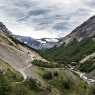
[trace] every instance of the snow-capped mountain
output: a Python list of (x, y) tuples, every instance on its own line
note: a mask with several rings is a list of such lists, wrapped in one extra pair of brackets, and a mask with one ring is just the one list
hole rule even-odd
[(30, 37), (21, 36), (17, 35), (14, 35), (15, 38), (21, 42), (33, 48), (38, 50), (39, 49), (46, 49), (53, 48), (55, 45), (56, 47), (56, 45), (59, 41), (59, 39), (55, 38), (51, 39), (53, 38), (48, 38), (38, 39), (34, 39)]
[(13, 37), (18, 40), (22, 43), (23, 43), (29, 46), (30, 47), (38, 50), (39, 49), (46, 49), (51, 48), (55, 46), (56, 46), (56, 45), (59, 41), (61, 39), (55, 38), (47, 38), (39, 39), (35, 39), (31, 37), (29, 37), (17, 35), (12, 34), (2, 22), (0, 22), (0, 28), (1, 32), (3, 32), (11, 36), (12, 37)]

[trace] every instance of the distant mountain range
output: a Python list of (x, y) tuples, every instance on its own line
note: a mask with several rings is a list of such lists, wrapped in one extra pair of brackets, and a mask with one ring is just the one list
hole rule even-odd
[(48, 38), (36, 39), (29, 37), (17, 35), (12, 34), (12, 31), (11, 33), (1, 21), (0, 23), (0, 30), (2, 30), (2, 32), (6, 33), (18, 40), (23, 43), (29, 46), (30, 47), (38, 50), (39, 49), (47, 49), (52, 48), (57, 45), (57, 43), (61, 40), (57, 38)]
[(56, 39), (48, 38), (38, 39), (34, 39), (30, 37), (21, 36), (17, 35), (14, 35), (12, 36), (21, 42), (27, 45), (32, 48), (39, 50), (40, 49), (47, 49), (52, 48), (57, 45), (60, 39), (54, 38)]
[(1, 21), (0, 24), (0, 30), (2, 30), (4, 32), (9, 34), (14, 37), (21, 42), (33, 48), (38, 50), (39, 49), (49, 49), (54, 47), (58, 47), (62, 45), (64, 43), (66, 43), (67, 44), (75, 39), (78, 41), (80, 41), (86, 38), (92, 37), (95, 36), (95, 16), (92, 17), (79, 26), (75, 29), (68, 35), (62, 38), (46, 38), (38, 39), (34, 39), (30, 37), (28, 37), (17, 35), (12, 34)]

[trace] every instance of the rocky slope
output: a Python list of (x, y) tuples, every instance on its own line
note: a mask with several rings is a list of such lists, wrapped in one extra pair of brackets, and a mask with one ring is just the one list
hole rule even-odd
[(10, 35), (7, 28), (3, 25), (0, 26), (1, 27), (0, 34), (0, 59), (1, 59), (10, 64), (14, 69), (18, 71), (23, 75), (26, 80), (27, 77), (31, 77), (31, 70), (32, 64), (31, 66), (31, 61), (35, 59), (46, 61), (45, 59), (44, 59), (37, 53), (33, 50), (31, 48), (31, 50), (25, 46), (21, 45), (20, 43), (15, 40), (14, 42), (13, 39), (10, 38)]
[(78, 40), (79, 41), (80, 41), (89, 37), (91, 37), (95, 36), (95, 16), (93, 16), (90, 18), (82, 24), (72, 31), (70, 34), (63, 38), (62, 42), (59, 44), (62, 44), (63, 42), (68, 43), (74, 39)]

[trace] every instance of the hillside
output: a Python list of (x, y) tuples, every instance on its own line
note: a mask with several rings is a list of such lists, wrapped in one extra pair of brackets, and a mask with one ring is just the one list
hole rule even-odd
[(0, 30), (0, 76), (0, 95), (46, 95), (81, 95), (79, 94), (87, 95), (92, 95), (90, 94), (94, 93), (94, 88), (91, 87), (77, 75), (72, 72), (68, 69), (63, 66), (65, 65), (56, 64), (52, 62), (50, 62), (41, 57), (38, 53), (24, 45), (25, 44), (22, 44), (17, 40), (11, 37), (10, 36), (8, 33)]
[[(55, 69), (57, 68), (53, 69), (50, 68), (46, 69), (48, 68), (44, 69), (46, 68), (33, 67), (33, 73), (35, 73), (39, 75), (44, 79), (45, 83), (45, 86), (48, 82), (48, 87), (46, 88), (42, 88), (40, 83), (36, 82), (40, 79), (37, 80), (36, 78), (36, 80), (32, 79), (28, 79), (25, 81), (23, 81), (23, 79), (21, 75), (12, 68), (6, 63), (4, 61), (0, 60), (0, 95), (45, 95), (43, 94), (50, 95), (62, 95), (64, 93), (66, 95), (80, 95), (80, 93), (83, 93), (85, 95), (91, 95), (92, 91), (93, 90), (90, 90), (85, 82), (81, 81), (80, 80), (77, 76), (73, 75), (71, 72), (64, 69)], [(74, 83), (75, 80), (78, 83)], [(53, 75), (51, 78), (51, 74)], [(63, 75), (64, 73), (64, 77)], [(72, 80), (71, 78), (72, 76)]]
[(82, 24), (80, 25), (70, 33), (70, 34), (63, 38), (63, 41), (61, 43), (63, 42), (68, 43), (71, 41), (73, 41), (75, 38), (77, 41), (81, 41), (81, 40), (95, 36), (95, 16), (90, 17), (87, 21), (86, 21)]
[(71, 64), (72, 62), (76, 62), (76, 63), (80, 61), (81, 59), (94, 52), (95, 50), (95, 41), (93, 39), (95, 38), (88, 38), (79, 42), (76, 40), (71, 41), (68, 45), (66, 45), (64, 44), (59, 47), (55, 47), (51, 49), (43, 50), (41, 52), (44, 57), (52, 61), (54, 60), (55, 61), (59, 63), (60, 63), (64, 64), (62, 63)]
[[(92, 60), (91, 62), (91, 57), (89, 56), (95, 52), (95, 16), (93, 16), (81, 25), (79, 26), (68, 35), (65, 37), (63, 39), (58, 45), (58, 46), (51, 49), (44, 50), (40, 51), (40, 54), (45, 58), (51, 61), (53, 61), (57, 62), (61, 64), (64, 64), (68, 66), (71, 65), (75, 67), (75, 69), (80, 70), (80, 71), (88, 73), (87, 76), (90, 76), (90, 78), (95, 78), (95, 66), (94, 62), (95, 58), (95, 54)], [(84, 59), (86, 59), (85, 62), (81, 63), (80, 61)], [(88, 55), (88, 60), (87, 58)]]

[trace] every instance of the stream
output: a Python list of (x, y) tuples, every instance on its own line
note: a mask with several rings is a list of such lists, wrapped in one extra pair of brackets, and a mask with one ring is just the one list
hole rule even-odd
[(87, 82), (87, 84), (91, 85), (95, 83), (95, 80), (87, 77), (85, 73), (78, 71), (77, 71), (73, 69), (75, 68), (71, 67), (67, 69), (71, 70), (70, 71), (76, 74), (83, 80), (86, 82)]

